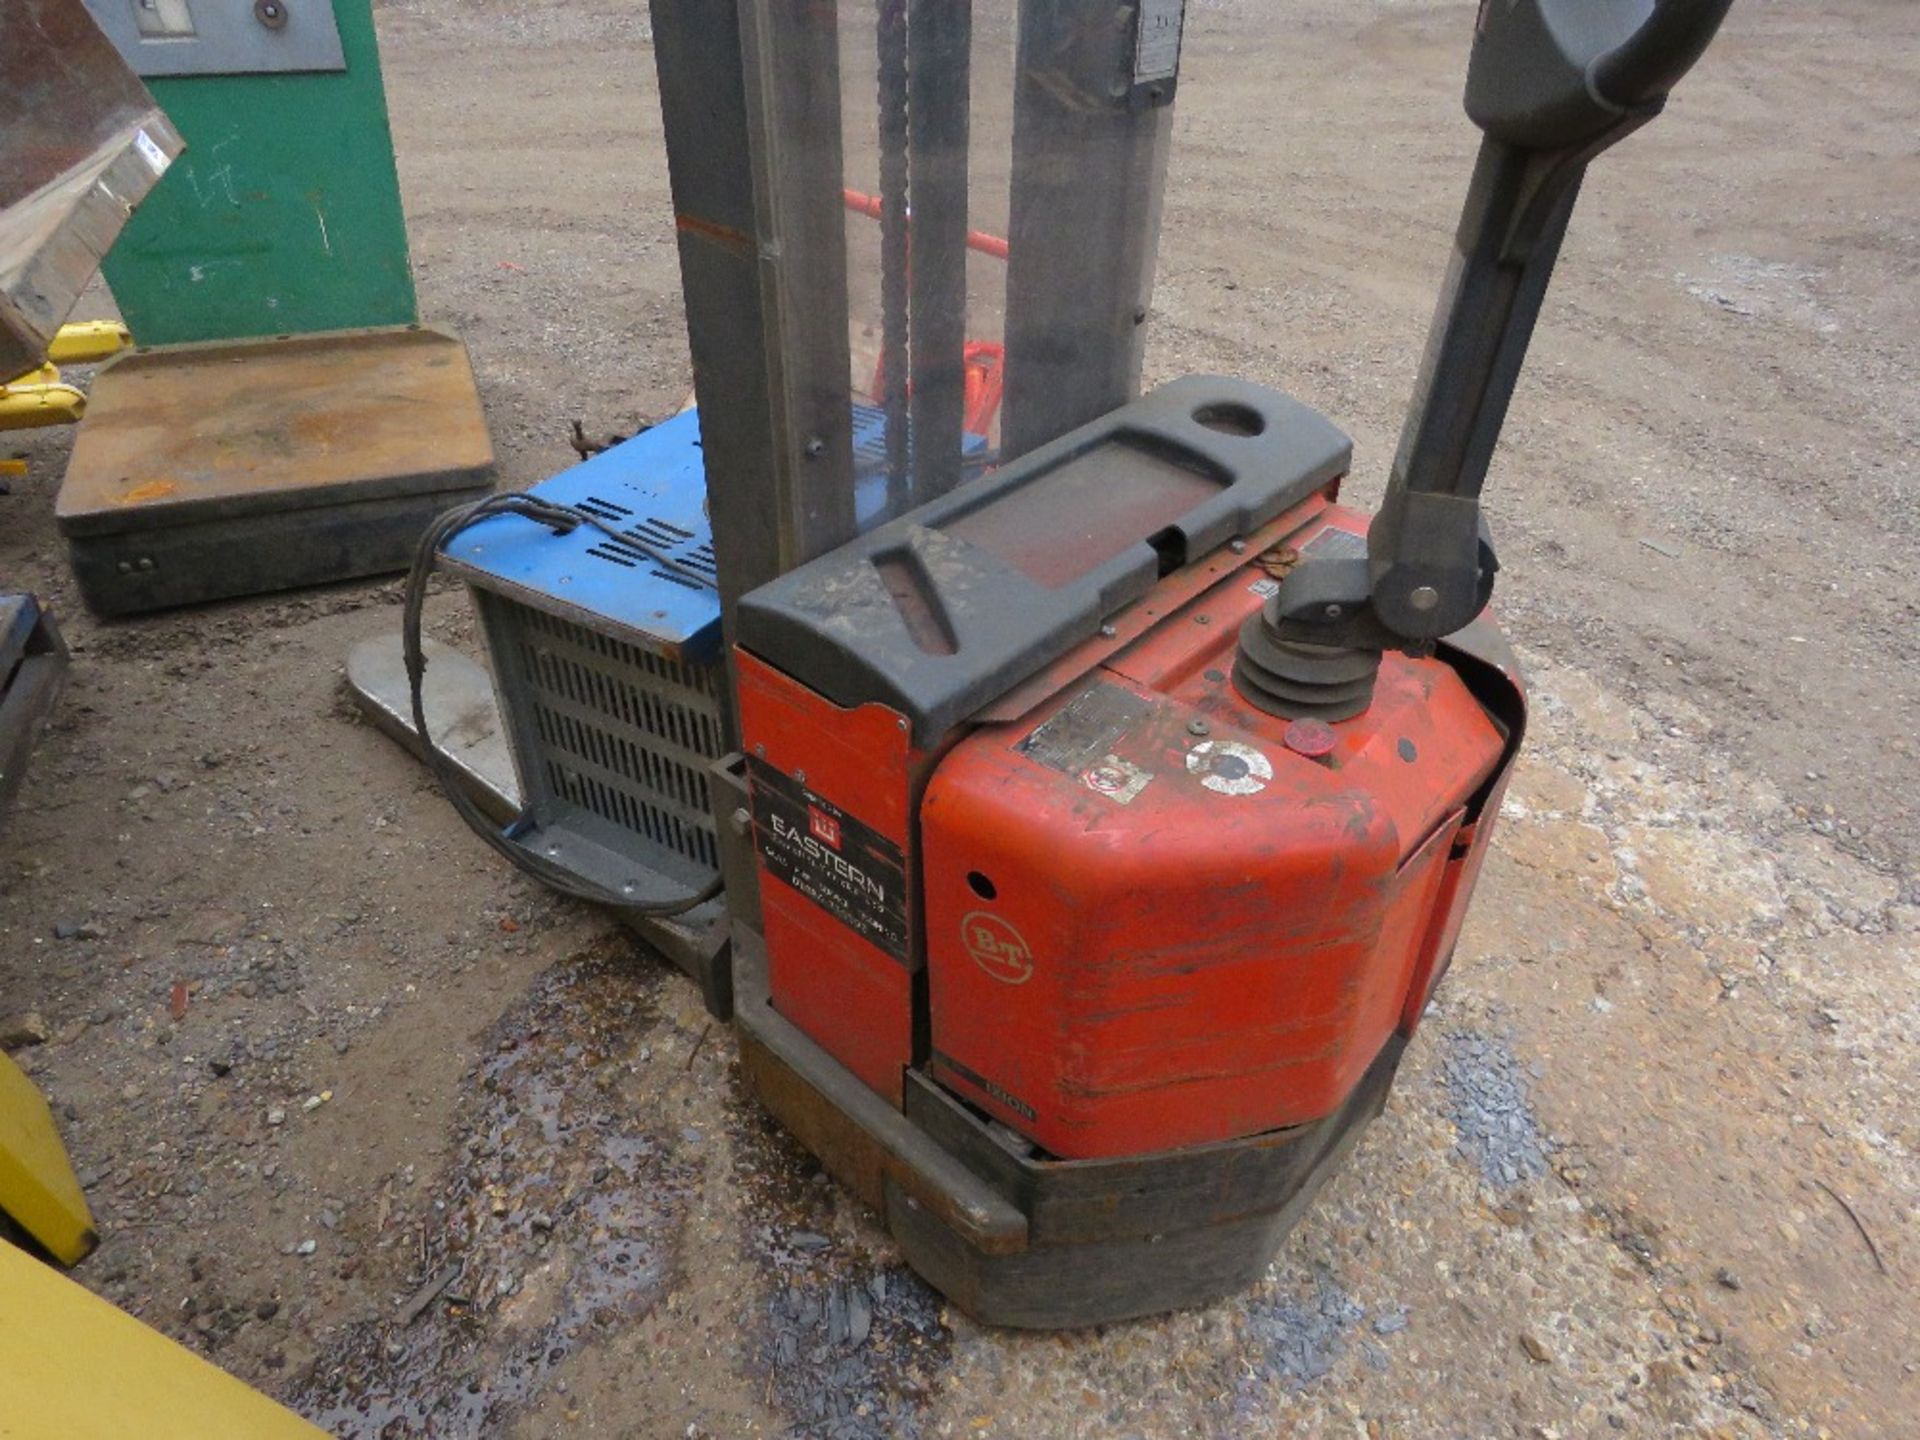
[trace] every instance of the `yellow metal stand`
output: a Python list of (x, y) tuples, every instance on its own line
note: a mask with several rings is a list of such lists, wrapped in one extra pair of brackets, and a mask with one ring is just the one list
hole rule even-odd
[(61, 382), (58, 369), (53, 364), (45, 364), (24, 376), (0, 386), (0, 431), (77, 423), (84, 413), (85, 397), (81, 391)]
[(117, 322), (104, 321), (66, 323), (60, 328), (48, 350), (47, 359), (55, 364), (97, 363), (132, 345), (132, 337), (127, 327)]
[(58, 365), (92, 363), (105, 359), (132, 345), (130, 332), (117, 322), (82, 322), (61, 326), (48, 350), (48, 362), (0, 385), (0, 431), (77, 423), (84, 415), (86, 400), (82, 391), (62, 382)]
[[(54, 1258), (69, 1267), (84, 1258), (97, 1244), (92, 1218), (46, 1104), (37, 1089), (12, 1060), (0, 1054), (0, 1211)], [(4, 1420), (0, 1420), (0, 1435), (5, 1435)]]
[(300, 1440), (326, 1440), (325, 1433), (10, 1245), (0, 1244), (0, 1440)]

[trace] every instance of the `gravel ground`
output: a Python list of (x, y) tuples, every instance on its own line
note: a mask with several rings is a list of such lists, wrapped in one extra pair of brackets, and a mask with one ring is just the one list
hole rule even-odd
[[(1920, 804), (1916, 804), (1915, 337), (1920, 335), (1920, 10), (1899, 0), (1847, 0), (1815, 9), (1747, 0), (1665, 118), (1594, 171), (1488, 493), (1505, 565), (1500, 606), (1530, 668), (1537, 718), (1458, 959), (1381, 1118), (1254, 1292), (1203, 1311), (1058, 1337), (983, 1331), (916, 1282), (867, 1214), (757, 1112), (691, 988), (594, 916), (506, 873), (342, 694), (348, 646), (397, 624), (395, 586), (374, 582), (100, 626), (80, 610), (50, 515), (69, 436), (28, 436), (29, 478), (0, 500), (0, 572), (54, 602), (76, 650), (71, 687), (0, 842), (0, 1017), (34, 1011), (45, 1037), (17, 1052), (54, 1102), (106, 1237), (83, 1282), (345, 1436), (1796, 1436), (1897, 1437), (1920, 1411), (1914, 1227)], [(1149, 378), (1216, 369), (1281, 386), (1341, 419), (1358, 443), (1353, 495), (1371, 501), (1391, 452), (1472, 145), (1456, 104), (1470, 5), (1452, 1), (1195, 3), (1169, 192)], [(689, 382), (647, 30), (636, 7), (607, 0), (394, 0), (378, 10), (424, 310), (469, 340), (507, 482), (524, 485), (567, 464), (566, 421), (610, 431), (678, 408)], [(471, 645), (473, 629), (451, 594), (432, 609), (438, 637)]]
[[(1441, 1067), (1450, 1117), (1457, 1133), (1460, 1152), (1478, 1168), (1487, 1186), (1501, 1189), (1541, 1177), (1548, 1169), (1547, 1145), (1530, 1102), (1528, 1073), (1507, 1039), (1470, 1030), (1458, 1030), (1444, 1036)], [(1544, 1071), (1539, 1062), (1533, 1062), (1535, 1078)]]

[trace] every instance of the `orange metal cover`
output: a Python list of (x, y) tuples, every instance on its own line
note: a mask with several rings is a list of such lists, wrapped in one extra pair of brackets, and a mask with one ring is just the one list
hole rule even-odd
[(926, 758), (912, 748), (901, 717), (877, 704), (842, 710), (744, 650), (735, 650), (739, 701), (761, 873), (761, 908), (773, 1005), (873, 1090), (900, 1106), (906, 1067), (912, 1060), (914, 979), (919, 966), (908, 934), (912, 854), (908, 820), (913, 783)]
[[(1254, 1134), (1319, 1118), (1337, 1108), (1409, 1009), (1410, 991), (1441, 965), (1467, 891), (1454, 852), (1464, 808), (1501, 761), (1503, 737), (1446, 663), (1387, 655), (1370, 711), (1337, 727), (1334, 750), (1320, 759), (1288, 749), (1288, 722), (1244, 706), (1229, 680), (1238, 629), (1272, 584), (1252, 566), (1225, 579), (1022, 720), (979, 729), (944, 757), (928, 785), (919, 820), (934, 1075), (1061, 1158), (1139, 1154)], [(1358, 533), (1363, 518), (1338, 509), (1339, 528)]]

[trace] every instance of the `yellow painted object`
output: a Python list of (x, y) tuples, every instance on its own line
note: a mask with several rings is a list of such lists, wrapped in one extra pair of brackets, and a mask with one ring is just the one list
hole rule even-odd
[(111, 321), (90, 321), (65, 324), (58, 331), (48, 349), (47, 359), (57, 365), (91, 363), (106, 359), (133, 345), (131, 334), (125, 325)]
[(0, 431), (77, 423), (84, 413), (86, 402), (85, 395), (73, 386), (61, 383), (58, 369), (50, 363), (0, 386)]
[(63, 382), (57, 365), (91, 363), (106, 359), (133, 345), (131, 334), (123, 324), (109, 321), (89, 321), (62, 325), (47, 350), (47, 363), (0, 385), (0, 431), (77, 423), (84, 414), (87, 399), (82, 391)]
[(91, 1252), (97, 1242), (91, 1215), (47, 1106), (36, 1087), (11, 1059), (0, 1053), (0, 1211), (60, 1263), (73, 1266)]
[(325, 1433), (17, 1249), (0, 1242), (0, 1440), (327, 1440)]

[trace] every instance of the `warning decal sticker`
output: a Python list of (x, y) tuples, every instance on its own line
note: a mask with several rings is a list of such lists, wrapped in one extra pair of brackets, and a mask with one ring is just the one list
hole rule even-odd
[(1319, 559), (1367, 558), (1368, 542), (1365, 535), (1329, 525), (1302, 549), (1301, 554)]
[(1110, 753), (1104, 759), (1088, 768), (1079, 778), (1086, 787), (1123, 805), (1129, 804), (1141, 794), (1154, 778), (1153, 773)]
[(757, 848), (766, 871), (899, 961), (907, 959), (906, 886), (903, 852), (892, 840), (759, 758), (748, 757), (748, 772)]

